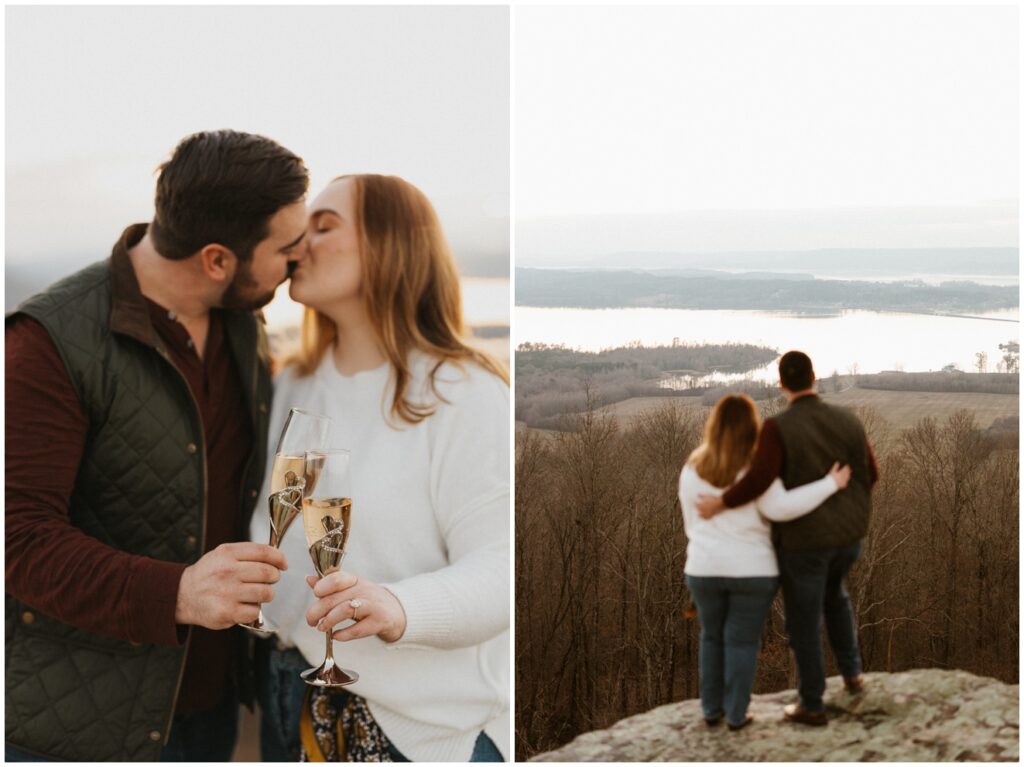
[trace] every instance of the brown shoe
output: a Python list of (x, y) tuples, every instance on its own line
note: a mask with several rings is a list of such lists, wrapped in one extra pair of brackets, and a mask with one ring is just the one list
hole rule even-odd
[(784, 715), (787, 721), (813, 726), (825, 726), (828, 722), (826, 712), (812, 712), (805, 709), (800, 703), (792, 704), (786, 705), (784, 709)]
[(863, 692), (865, 679), (862, 673), (854, 677), (844, 677), (844, 682), (847, 692), (853, 695), (859, 694)]

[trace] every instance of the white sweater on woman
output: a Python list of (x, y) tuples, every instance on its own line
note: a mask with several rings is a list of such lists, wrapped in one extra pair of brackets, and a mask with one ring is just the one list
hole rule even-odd
[[(339, 373), (329, 352), (315, 374), (301, 379), (289, 368), (277, 378), (270, 424), (271, 446), (275, 443), (289, 408), (297, 407), (332, 418), (331, 446), (351, 450), (353, 525), (342, 569), (387, 587), (401, 601), (408, 622), (403, 637), (392, 645), (371, 637), (333, 644), (337, 664), (357, 671), (361, 679), (348, 689), (365, 698), (375, 719), (399, 751), (412, 761), (467, 761), (482, 729), (509, 758), (509, 673), (510, 553), (509, 528), (509, 390), (504, 381), (468, 362), (464, 370), (447, 362), (437, 373), (437, 391), (448, 402), (436, 400), (425, 383), (433, 362), (421, 354), (411, 358), (413, 402), (436, 402), (436, 413), (415, 426), (388, 419), (393, 388), (388, 365), (347, 377)], [(315, 599), (304, 578), (314, 572), (299, 519), (287, 532), (281, 547), (290, 567), (277, 585), (275, 599), (262, 609), (285, 645), (296, 645), (312, 666), (321, 664), (325, 649), (325, 634), (307, 626), (304, 615)], [(255, 513), (250, 530), (252, 541), (265, 542), (270, 534), (267, 513)], [(270, 462), (262, 495), (269, 496)]]
[(716, 487), (699, 476), (691, 463), (687, 462), (682, 471), (679, 486), (679, 494), (688, 541), (685, 571), (687, 575), (711, 577), (776, 577), (779, 572), (771, 537), (770, 520), (777, 522), (791, 521), (813, 510), (839, 489), (829, 474), (819, 480), (787, 491), (780, 478), (776, 478), (766, 492), (753, 502), (720, 513), (708, 520), (701, 518), (696, 508), (697, 497), (702, 494), (721, 496), (725, 489)]

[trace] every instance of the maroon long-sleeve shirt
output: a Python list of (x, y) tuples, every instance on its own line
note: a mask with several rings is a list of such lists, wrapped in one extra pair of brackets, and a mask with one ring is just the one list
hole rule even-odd
[[(762, 495), (777, 477), (781, 477), (785, 464), (785, 454), (784, 445), (776, 421), (767, 418), (762, 427), (750, 468), (743, 478), (724, 493), (722, 499), (727, 508), (734, 508), (751, 502)], [(878, 481), (878, 466), (870, 443), (868, 445), (869, 468), (872, 486)]]
[[(76, 529), (69, 520), (70, 499), (90, 427), (61, 359), (45, 328), (30, 318), (18, 317), (5, 329), (6, 455), (5, 503), (6, 590), (33, 608), (74, 626), (134, 642), (179, 645), (185, 636), (174, 621), (177, 591), (185, 564), (165, 562), (116, 550)], [(163, 308), (147, 299), (152, 323), (167, 346), (174, 363), (184, 375), (197, 402), (207, 442), (207, 463), (219, 481), (208, 483), (206, 552), (238, 538), (242, 475), (253, 440), (251, 419), (241, 396), (241, 381), (229, 350), (219, 312), (212, 312), (204, 357), (199, 359), (186, 329)], [(232, 659), (229, 633), (194, 626), (176, 711), (200, 711), (221, 703)], [(47, 539), (46, 548), (32, 544)]]

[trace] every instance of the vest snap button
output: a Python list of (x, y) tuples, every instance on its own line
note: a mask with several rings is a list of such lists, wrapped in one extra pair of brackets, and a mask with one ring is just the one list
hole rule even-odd
[(149, 737), (152, 741), (156, 742), (161, 740), (161, 733), (154, 730), (149, 733)]
[(250, 497), (255, 499), (256, 498), (258, 494), (257, 490), (254, 489), (250, 491)]
[(186, 539), (187, 542), (190, 547), (195, 547), (197, 540), (196, 536), (192, 535), (188, 535)]
[(191, 454), (193, 454), (197, 453), (198, 449), (196, 444), (194, 443), (189, 443), (187, 447), (187, 451)]
[(34, 623), (35, 617), (33, 613), (29, 611), (25, 611), (22, 615), (22, 620), (24, 624), (29, 625)]
[(266, 403), (261, 403), (259, 408), (261, 413), (265, 413), (264, 414), (268, 412), (268, 408)]

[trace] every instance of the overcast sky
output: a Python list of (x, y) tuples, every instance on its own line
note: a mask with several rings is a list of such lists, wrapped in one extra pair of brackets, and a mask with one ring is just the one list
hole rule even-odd
[(6, 9), (6, 257), (9, 266), (74, 255), (86, 263), (105, 257), (124, 225), (151, 217), (155, 170), (183, 136), (201, 129), (231, 128), (268, 135), (303, 157), (311, 171), (313, 195), (335, 175), (348, 172), (393, 172), (415, 183), (433, 200), (464, 270), (493, 275), (508, 273), (509, 108), (509, 13), (502, 7), (121, 7), (15, 7)]
[[(516, 198), (518, 259), (571, 250), (821, 247), (861, 245), (1016, 245), (1018, 174), (1018, 10), (1013, 7), (763, 7), (518, 8), (516, 14)], [(686, 218), (698, 228), (681, 228), (670, 236), (630, 216), (659, 216), (717, 210), (720, 241), (695, 215)], [(788, 221), (813, 222), (815, 210), (841, 226), (819, 226), (806, 238), (784, 224)], [(723, 226), (728, 211), (802, 211), (798, 216), (737, 214), (735, 227)], [(736, 231), (759, 220), (783, 222), (743, 234)], [(901, 227), (899, 210), (909, 211), (910, 227)]]

